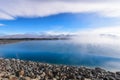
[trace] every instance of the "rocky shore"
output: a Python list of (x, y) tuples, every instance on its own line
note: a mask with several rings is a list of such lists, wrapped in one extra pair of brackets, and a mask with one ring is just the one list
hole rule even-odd
[(24, 40), (1, 40), (0, 38), (0, 45), (3, 44), (7, 44), (19, 42), (20, 42)]
[(94, 69), (90, 69), (85, 67), (66, 66), (67, 65), (57, 65), (42, 63), (30, 61), (25, 61), (17, 59), (6, 59), (0, 58), (0, 80), (120, 80), (120, 72), (113, 72), (107, 71), (103, 69), (99, 68), (98, 67)]

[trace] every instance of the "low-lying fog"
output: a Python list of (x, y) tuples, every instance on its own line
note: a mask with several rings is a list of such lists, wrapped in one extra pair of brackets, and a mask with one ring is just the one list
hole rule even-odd
[[(107, 56), (111, 57), (120, 58), (120, 31), (119, 33), (120, 29), (119, 27), (113, 27), (115, 28), (111, 27), (106, 27), (108, 28), (102, 28), (91, 30), (82, 31), (77, 33), (77, 36), (73, 37), (72, 39), (73, 43), (78, 44), (84, 45), (83, 46), (83, 52), (84, 50), (86, 54), (88, 52), (90, 54), (89, 52), (92, 51), (91, 54), (103, 56)], [(100, 53), (97, 53), (98, 52)]]

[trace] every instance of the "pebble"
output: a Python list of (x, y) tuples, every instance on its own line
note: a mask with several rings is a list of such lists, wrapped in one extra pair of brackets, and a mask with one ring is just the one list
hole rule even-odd
[(115, 72), (115, 73), (108, 71), (105, 70), (98, 67), (97, 67), (94, 69), (90, 69), (86, 67), (67, 66), (65, 65), (57, 65), (42, 63), (30, 61), (25, 61), (17, 59), (8, 59), (0, 58), (0, 80), (120, 80), (120, 72)]

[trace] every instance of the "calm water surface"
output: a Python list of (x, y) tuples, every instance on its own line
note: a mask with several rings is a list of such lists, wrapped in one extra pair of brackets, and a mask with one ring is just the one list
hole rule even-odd
[[(86, 52), (82, 50), (83, 45), (79, 45), (69, 42), (71, 41), (63, 40), (44, 40), (42, 41), (26, 41), (10, 44), (0, 45), (0, 57), (9, 58), (15, 58), (19, 59), (28, 60), (36, 61), (48, 63), (57, 64), (73, 65), (80, 66), (97, 67), (107, 68), (109, 70), (120, 70), (120, 66), (115, 64), (119, 64), (120, 60), (120, 59), (117, 59), (108, 57), (92, 55), (92, 51), (90, 50), (89, 52), (85, 53)], [(91, 46), (87, 46), (88, 48)], [(91, 47), (90, 49), (92, 49)], [(89, 53), (91, 54), (88, 54)]]

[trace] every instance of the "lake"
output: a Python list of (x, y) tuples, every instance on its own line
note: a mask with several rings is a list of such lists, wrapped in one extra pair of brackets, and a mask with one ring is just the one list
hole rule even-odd
[[(72, 65), (77, 66), (85, 66), (93, 68), (96, 67), (101, 67), (108, 70), (120, 70), (120, 64), (119, 66), (120, 60), (120, 59), (116, 58), (109, 57), (97, 55), (91, 54), (93, 51), (93, 54), (95, 49), (89, 45), (86, 46), (91, 50), (86, 52), (83, 48), (84, 45), (80, 44), (75, 44), (68, 40), (42, 40), (40, 41), (25, 41), (16, 43), (0, 45), (0, 57), (7, 58), (13, 58), (25, 60), (29, 60), (41, 62), (43, 63), (58, 64)], [(97, 52), (96, 50), (95, 52)], [(98, 53), (100, 53), (99, 51)]]

